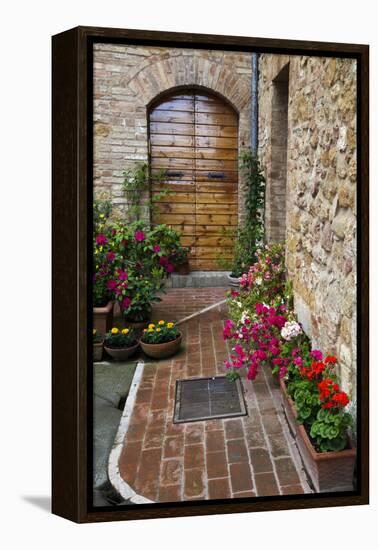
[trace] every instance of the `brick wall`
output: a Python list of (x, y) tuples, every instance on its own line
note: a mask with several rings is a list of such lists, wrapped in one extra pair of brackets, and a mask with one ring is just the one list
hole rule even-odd
[[(266, 235), (269, 241), (280, 239), (285, 235), (287, 240), (287, 269), (294, 286), (295, 306), (300, 320), (316, 346), (339, 357), (342, 384), (349, 393), (355, 391), (356, 339), (356, 207), (355, 194), (356, 172), (356, 65), (355, 60), (297, 56), (261, 55), (259, 65), (259, 154), (266, 171), (267, 187)], [(280, 74), (286, 65), (289, 70), (288, 94), (287, 161), (286, 174), (278, 173), (279, 166), (284, 166), (281, 158), (286, 145), (280, 133), (283, 128), (280, 112), (285, 97), (281, 90), (278, 100)]]
[[(122, 191), (122, 171), (133, 166), (136, 161), (148, 161), (147, 129), (147, 110), (149, 103), (161, 93), (182, 86), (200, 86), (216, 92), (231, 102), (239, 114), (239, 148), (250, 144), (251, 86), (251, 54), (217, 51), (116, 45), (112, 44), (95, 44), (94, 51), (94, 187), (96, 196), (111, 198), (114, 205), (116, 215), (122, 216), (127, 207)], [(239, 192), (239, 213), (242, 214), (242, 194)]]

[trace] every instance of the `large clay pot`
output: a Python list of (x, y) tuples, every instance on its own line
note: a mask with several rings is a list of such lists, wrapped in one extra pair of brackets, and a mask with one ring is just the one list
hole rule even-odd
[(105, 345), (104, 344), (104, 348), (107, 354), (117, 361), (124, 361), (130, 357), (136, 352), (139, 347), (139, 342), (136, 343), (136, 344), (130, 347), (126, 348), (110, 348)]
[(103, 341), (101, 341), (93, 344), (93, 360), (94, 362), (98, 362), (102, 360), (103, 350)]
[(287, 393), (286, 386), (283, 380), (281, 380), (281, 386), (284, 411), (290, 427), (294, 434), (302, 461), (305, 469), (312, 482), (314, 487), (317, 492), (353, 491), (354, 487), (353, 481), (356, 456), (356, 450), (349, 439), (349, 448), (341, 451), (335, 451), (318, 453), (314, 448), (303, 425), (296, 423), (297, 413), (293, 402)]
[(142, 349), (146, 355), (153, 358), (160, 359), (172, 356), (178, 351), (181, 345), (182, 337), (180, 334), (175, 340), (168, 342), (157, 344), (144, 343), (142, 340), (140, 342)]
[(190, 273), (190, 269), (189, 262), (186, 262), (186, 263), (179, 265), (175, 267), (175, 272), (178, 274), (183, 275), (187, 275)]
[(102, 307), (93, 307), (93, 328), (97, 330), (97, 333), (106, 334), (112, 328), (113, 320), (113, 309), (114, 305), (113, 301), (109, 301), (106, 306)]
[(230, 274), (226, 277), (228, 278), (229, 286), (230, 286), (232, 290), (240, 290), (240, 286), (239, 277), (232, 277)]

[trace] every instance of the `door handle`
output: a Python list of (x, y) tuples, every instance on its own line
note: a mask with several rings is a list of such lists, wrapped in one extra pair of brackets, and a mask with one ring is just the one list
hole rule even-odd
[(174, 177), (181, 178), (183, 176), (183, 172), (177, 171), (171, 171), (167, 170), (166, 172), (166, 176), (169, 177)]

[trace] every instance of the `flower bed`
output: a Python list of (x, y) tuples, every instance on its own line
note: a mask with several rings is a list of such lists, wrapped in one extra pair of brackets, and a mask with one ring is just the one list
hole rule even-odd
[[(352, 489), (353, 468), (356, 450), (351, 448), (348, 432), (353, 419), (346, 409), (350, 398), (339, 386), (337, 371), (337, 358), (331, 355), (324, 356), (320, 350), (311, 349), (311, 343), (298, 322), (292, 307), (292, 298), (289, 285), (284, 282), (281, 258), (278, 250), (276, 260), (272, 262), (272, 246), (260, 254), (259, 259), (241, 279), (241, 291), (230, 293), (229, 302), (231, 317), (225, 323), (223, 336), (233, 344), (230, 360), (225, 362), (233, 377), (242, 369), (246, 369), (248, 379), (254, 380), (263, 365), (267, 365), (281, 380), (286, 416), (292, 432), (296, 435), (302, 458), (317, 491)], [(344, 466), (335, 466), (339, 455), (347, 458)], [(324, 458), (320, 459), (323, 455), (328, 457), (327, 467)]]

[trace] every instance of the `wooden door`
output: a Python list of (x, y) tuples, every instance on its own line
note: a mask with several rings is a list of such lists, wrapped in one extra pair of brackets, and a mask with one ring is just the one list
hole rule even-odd
[(228, 234), (237, 228), (238, 192), (238, 116), (230, 106), (215, 96), (193, 91), (173, 95), (161, 101), (151, 109), (149, 116), (150, 158), (152, 175), (164, 172), (164, 180), (152, 184), (152, 194), (156, 195), (164, 189), (169, 189), (171, 193), (158, 199), (152, 218), (153, 224), (166, 223), (180, 232), (182, 244), (191, 247), (190, 263), (192, 270), (218, 270), (222, 269), (217, 260), (231, 258), (233, 238), (223, 232), (225, 228)]

